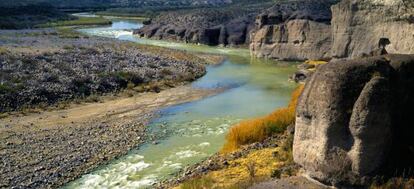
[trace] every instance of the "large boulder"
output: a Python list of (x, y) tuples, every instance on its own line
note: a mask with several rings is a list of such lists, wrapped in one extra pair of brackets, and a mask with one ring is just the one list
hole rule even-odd
[(374, 175), (397, 176), (408, 176), (408, 169), (414, 166), (414, 127), (410, 118), (414, 112), (412, 108), (414, 104), (414, 55), (387, 55), (362, 59), (333, 61), (325, 65), (320, 66), (308, 82), (301, 97), (298, 102), (296, 120), (296, 129), (293, 150), (294, 160), (303, 167), (310, 176), (324, 182), (332, 184), (341, 184), (362, 185)]

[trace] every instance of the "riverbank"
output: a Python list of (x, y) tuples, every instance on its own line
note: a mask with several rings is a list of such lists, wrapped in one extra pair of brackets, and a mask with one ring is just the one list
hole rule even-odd
[(77, 105), (67, 109), (48, 112), (32, 113), (25, 116), (10, 116), (0, 120), (1, 154), (1, 169), (0, 187), (6, 187), (17, 186), (33, 188), (40, 187), (49, 187), (56, 188), (92, 170), (98, 166), (108, 162), (117, 157), (124, 155), (134, 148), (145, 142), (158, 139), (146, 135), (146, 126), (157, 110), (176, 104), (197, 100), (216, 93), (216, 91), (199, 90), (186, 86), (163, 90), (159, 93), (144, 93), (131, 97), (106, 97), (102, 102)]
[(205, 65), (217, 59), (208, 59), (181, 51), (141, 45), (104, 38), (84, 36), (70, 29), (44, 29), (40, 30), (10, 30), (0, 31), (1, 41), (0, 57), (2, 64), (1, 71), (0, 100), (3, 102), (0, 107), (2, 113), (30, 108), (44, 108), (64, 102), (78, 99), (82, 100), (91, 96), (98, 96), (109, 93), (118, 92), (128, 88), (137, 91), (159, 91), (165, 88), (173, 87), (184, 83), (193, 81), (206, 73)]
[(159, 110), (173, 105), (196, 100), (215, 94), (221, 90), (209, 90), (195, 89), (185, 84), (205, 75), (205, 64), (221, 62), (223, 57), (191, 54), (181, 51), (142, 45), (110, 39), (82, 35), (70, 29), (63, 30), (47, 29), (37, 30), (6, 30), (0, 31), (1, 84), (0, 93), (2, 117), (0, 121), (0, 152), (1, 156), (0, 173), (0, 188), (16, 187), (31, 188), (56, 188), (89, 172), (95, 168), (127, 153), (141, 144), (158, 139), (146, 133), (146, 126)]

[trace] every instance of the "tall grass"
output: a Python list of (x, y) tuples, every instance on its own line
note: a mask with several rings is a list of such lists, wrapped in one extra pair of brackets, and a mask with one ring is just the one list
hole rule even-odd
[(274, 134), (284, 132), (289, 125), (294, 124), (295, 120), (295, 113), (297, 101), (303, 89), (303, 85), (300, 85), (292, 94), (291, 99), (288, 106), (284, 108), (281, 108), (266, 116), (259, 118), (243, 121), (232, 127), (226, 137), (226, 142), (221, 151), (222, 153), (226, 153), (231, 152), (237, 150), (240, 146), (253, 143), (262, 141)]

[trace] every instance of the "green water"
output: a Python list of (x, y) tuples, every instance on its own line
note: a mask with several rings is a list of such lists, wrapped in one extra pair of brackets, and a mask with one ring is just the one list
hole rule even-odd
[(127, 28), (116, 28), (123, 24), (118, 23), (118, 25), (104, 28), (85, 29), (80, 31), (93, 35), (116, 38), (135, 42), (191, 51), (225, 54), (227, 58), (223, 64), (216, 66), (209, 66), (206, 75), (191, 85), (196, 88), (211, 88), (224, 87), (229, 89), (217, 95), (194, 102), (174, 106), (161, 110), (159, 118), (155, 119), (149, 126), (150, 132), (155, 133), (169, 133), (167, 137), (155, 144), (150, 143), (132, 151), (127, 155), (106, 165), (101, 167), (77, 180), (69, 184), (64, 188), (149, 188), (158, 181), (169, 178), (175, 173), (186, 166), (199, 162), (218, 151), (224, 143), (224, 137), (229, 127), (243, 119), (265, 115), (277, 108), (286, 105), (296, 84), (288, 82), (288, 76), (294, 72), (296, 65), (292, 63), (285, 63), (259, 60), (250, 58), (248, 51), (244, 49), (229, 49), (185, 44), (135, 38)]

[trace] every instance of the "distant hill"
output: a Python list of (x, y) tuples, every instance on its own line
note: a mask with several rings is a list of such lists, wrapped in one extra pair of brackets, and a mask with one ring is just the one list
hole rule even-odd
[(232, 0), (17, 0), (19, 1), (13, 0), (0, 0), (0, 7), (9, 7), (30, 5), (34, 4), (43, 3), (47, 3), (53, 6), (60, 8), (78, 8), (83, 7), (81, 8), (90, 7), (138, 7), (161, 6), (216, 6), (218, 5), (232, 3)]

